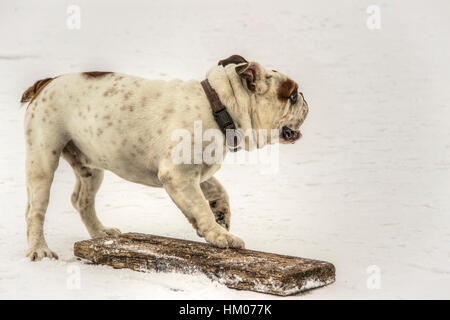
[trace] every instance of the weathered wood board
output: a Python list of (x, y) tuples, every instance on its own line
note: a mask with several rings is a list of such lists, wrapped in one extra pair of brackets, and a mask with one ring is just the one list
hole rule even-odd
[(127, 268), (143, 272), (155, 271), (193, 273), (200, 272), (212, 279), (235, 289), (248, 290), (284, 296), (296, 294), (300, 292), (329, 284), (335, 282), (335, 268), (332, 264), (327, 262), (241, 249), (222, 249), (203, 243), (150, 235), (134, 233), (125, 233), (116, 238), (110, 237), (76, 242), (74, 246), (74, 255), (97, 264), (109, 265), (115, 268)]

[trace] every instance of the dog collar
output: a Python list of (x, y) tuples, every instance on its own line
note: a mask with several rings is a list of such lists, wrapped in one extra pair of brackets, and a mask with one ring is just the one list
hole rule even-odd
[(230, 151), (235, 152), (241, 149), (239, 145), (242, 139), (242, 135), (237, 130), (232, 118), (225, 107), (220, 100), (215, 90), (211, 86), (208, 80), (206, 79), (200, 82), (208, 99), (211, 107), (213, 116), (216, 122), (226, 138), (226, 145)]

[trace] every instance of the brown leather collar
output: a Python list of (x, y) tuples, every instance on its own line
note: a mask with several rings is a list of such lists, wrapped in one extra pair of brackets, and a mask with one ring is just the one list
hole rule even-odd
[(214, 118), (222, 132), (223, 132), (226, 138), (226, 143), (230, 151), (236, 152), (241, 148), (239, 146), (240, 142), (240, 136), (236, 130), (236, 127), (234, 123), (232, 118), (220, 100), (216, 92), (211, 86), (208, 80), (206, 79), (201, 82), (201, 83), (210, 104)]

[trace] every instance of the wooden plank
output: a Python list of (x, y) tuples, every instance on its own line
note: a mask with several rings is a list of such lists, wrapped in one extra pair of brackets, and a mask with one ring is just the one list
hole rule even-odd
[(116, 238), (110, 237), (76, 242), (74, 246), (74, 255), (97, 264), (109, 265), (115, 268), (126, 268), (143, 272), (155, 271), (193, 273), (200, 272), (212, 279), (235, 289), (248, 290), (284, 296), (290, 295), (329, 284), (335, 282), (335, 268), (332, 264), (327, 262), (242, 249), (222, 249), (214, 247), (208, 244), (158, 236), (134, 233), (125, 233)]

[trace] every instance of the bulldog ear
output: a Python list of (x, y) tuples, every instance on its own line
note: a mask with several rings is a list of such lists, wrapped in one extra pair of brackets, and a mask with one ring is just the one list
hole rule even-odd
[(218, 65), (222, 65), (224, 67), (229, 64), (234, 64), (247, 63), (247, 60), (241, 56), (239, 55), (233, 55), (229, 57), (218, 62)]
[(241, 65), (236, 66), (235, 70), (240, 77), (245, 79), (246, 80), (248, 89), (254, 92), (256, 88), (257, 72), (259, 72), (257, 66), (253, 63), (246, 63)]

